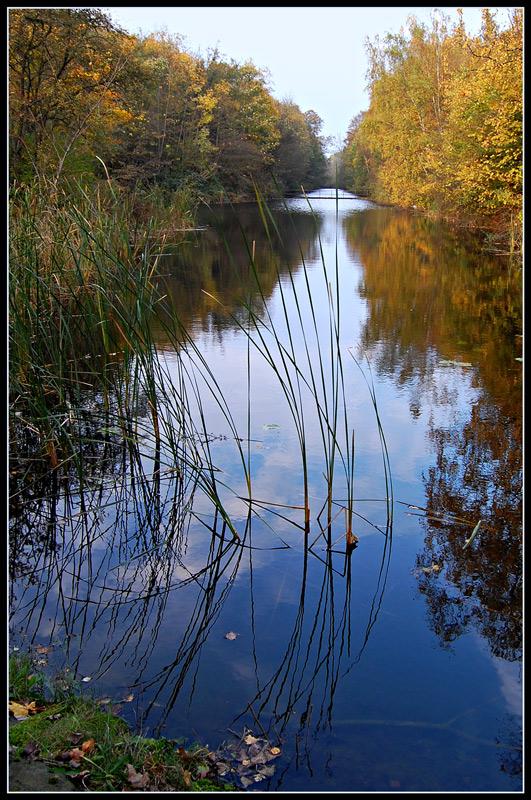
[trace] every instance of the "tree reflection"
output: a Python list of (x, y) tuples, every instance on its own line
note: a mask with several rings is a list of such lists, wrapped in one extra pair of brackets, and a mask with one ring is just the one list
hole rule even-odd
[[(238, 206), (237, 213), (231, 208), (223, 209), (204, 215), (205, 229), (196, 233), (193, 240), (168, 253), (160, 262), (160, 271), (165, 277), (160, 283), (161, 293), (166, 296), (153, 321), (153, 336), (158, 345), (169, 344), (165, 327), (171, 324), (172, 317), (178, 317), (185, 330), (209, 332), (221, 340), (224, 331), (236, 327), (231, 315), (245, 323), (248, 315), (246, 309), (249, 303), (258, 317), (263, 315), (263, 299), (268, 300), (274, 292), (279, 278), (294, 273), (301, 267), (302, 261), (310, 262), (319, 256), (317, 236), (322, 225), (322, 217), (318, 214), (286, 212), (280, 209), (272, 209), (276, 227), (269, 235), (265, 225), (260, 222), (256, 204)], [(259, 291), (250, 264), (252, 253), (260, 286)], [(214, 298), (222, 302), (222, 306)]]
[[(451, 424), (439, 422), (436, 414), (429, 415), (428, 432), (436, 458), (424, 478), (426, 489), (426, 537), (423, 551), (417, 558), (419, 586), (426, 598), (431, 626), (444, 646), (472, 626), (488, 641), (494, 655), (513, 661), (521, 656), (521, 461), (521, 367), (515, 360), (519, 353), (521, 326), (521, 274), (512, 262), (480, 251), (476, 237), (411, 214), (381, 209), (349, 216), (344, 222), (347, 240), (362, 262), (364, 270), (359, 289), (369, 308), (359, 347), (378, 370), (409, 390), (411, 417), (418, 418), (425, 406), (432, 409), (445, 405), (453, 410)], [(471, 364), (467, 374), (476, 395), (466, 411), (457, 395), (460, 364)], [(469, 547), (463, 548), (469, 528), (427, 518), (453, 515), (469, 520), (472, 525), (481, 519), (480, 530)], [(452, 376), (450, 387), (441, 376), (441, 361)]]
[(521, 655), (522, 609), (521, 550), (522, 542), (521, 519), (521, 428), (486, 398), (487, 402), (477, 403), (472, 407), (469, 420), (461, 428), (451, 431), (436, 428), (431, 424), (429, 433), (436, 453), (436, 462), (425, 477), (428, 514), (453, 514), (473, 520), (482, 520), (479, 531), (469, 547), (464, 548), (465, 534), (462, 526), (452, 527), (426, 522), (427, 532), (424, 550), (417, 560), (420, 567), (435, 563), (445, 565), (444, 577), (452, 586), (452, 592), (438, 577), (422, 573), (419, 586), (426, 596), (433, 628), (443, 643), (449, 643), (470, 626), (475, 627), (488, 642), (494, 655), (509, 660), (519, 659)]

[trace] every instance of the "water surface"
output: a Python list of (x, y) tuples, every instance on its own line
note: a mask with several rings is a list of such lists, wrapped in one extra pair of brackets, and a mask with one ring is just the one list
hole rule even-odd
[[(424, 218), (345, 195), (337, 202), (314, 195), (273, 205), (271, 220), (253, 204), (205, 212), (202, 230), (159, 261), (166, 311), (152, 326), (168, 382), (182, 380), (183, 352), (166, 330), (178, 313), (217, 383), (198, 378), (204, 433), (221, 476), (222, 498), (241, 539), (234, 543), (205, 495), (179, 483), (168, 463), (148, 491), (125, 464), (119, 444), (102, 454), (92, 491), (76, 494), (75, 480), (47, 481), (13, 513), (11, 546), (13, 642), (54, 645), (49, 666), (71, 665), (78, 677), (89, 676), (95, 697), (135, 697), (121, 712), (144, 731), (200, 740), (215, 748), (245, 727), (269, 738), (282, 749), (273, 774), (254, 788), (272, 791), (518, 791), (521, 787), (521, 278), (516, 266), (481, 249), (478, 238)], [(254, 346), (261, 331), (278, 365), (281, 353), (267, 330), (272, 326), (307, 378), (314, 368), (321, 400), (330, 396), (339, 365), (330, 354), (338, 341), (344, 386), (336, 426), (344, 455), (354, 430), (354, 531), (360, 543), (350, 552), (345, 540), (345, 512), (348, 484), (338, 456), (334, 475), (333, 520), (327, 526), (322, 427), (308, 385), (301, 388), (311, 513), (310, 532), (304, 532), (302, 451), (294, 420), (276, 373)], [(153, 439), (146, 407), (138, 415), (146, 427), (144, 472), (152, 470)], [(374, 405), (372, 386), (392, 469), (392, 503)], [(217, 401), (220, 393), (227, 399), (239, 437), (237, 441)], [(250, 467), (253, 498), (260, 502), (250, 511), (241, 454)], [(338, 339), (330, 324), (330, 303), (339, 320)], [(480, 519), (482, 523), (469, 546), (464, 546)]]

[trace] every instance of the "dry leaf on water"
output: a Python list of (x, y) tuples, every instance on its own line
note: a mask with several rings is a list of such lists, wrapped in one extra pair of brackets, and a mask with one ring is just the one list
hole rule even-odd
[(233, 640), (235, 640), (239, 634), (236, 633), (232, 631), (228, 631), (230, 632), (226, 633), (224, 638), (225, 638), (232, 641)]
[(354, 547), (359, 541), (359, 537), (349, 531), (348, 531), (346, 535), (346, 543), (348, 548)]
[(249, 734), (243, 738), (245, 739), (243, 740), (245, 744), (250, 745), (255, 744), (258, 740), (258, 739), (250, 734)]
[(134, 698), (134, 694), (130, 694), (123, 698), (122, 697), (122, 702), (132, 702), (132, 701)]
[(272, 766), (262, 766), (258, 768), (259, 770), (259, 774), (260, 774), (267, 778), (268, 777), (272, 777), (275, 772), (275, 767), (271, 765)]

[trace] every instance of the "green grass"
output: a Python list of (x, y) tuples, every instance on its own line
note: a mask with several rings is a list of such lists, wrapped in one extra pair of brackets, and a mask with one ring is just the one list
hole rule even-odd
[(9, 658), (9, 696), (10, 700), (17, 700), (30, 701), (34, 700), (38, 703), (44, 701), (45, 691), (45, 679), (43, 674), (36, 671), (34, 663), (31, 657), (27, 654), (12, 654)]
[[(214, 776), (208, 774), (209, 767), (208, 750), (197, 745), (186, 750), (176, 742), (165, 738), (155, 739), (143, 737), (132, 732), (124, 720), (101, 708), (91, 699), (72, 696), (65, 700), (48, 705), (46, 709), (10, 727), (9, 737), (13, 759), (22, 758), (26, 747), (38, 748), (36, 757), (48, 764), (50, 768), (72, 776), (87, 769), (89, 775), (83, 780), (90, 791), (119, 791), (133, 788), (128, 780), (128, 765), (132, 766), (138, 775), (147, 775), (147, 791), (208, 791), (231, 790), (232, 786), (219, 783)], [(72, 767), (68, 760), (60, 760), (61, 755), (94, 738), (94, 749), (81, 760), (79, 767)], [(28, 694), (17, 695), (16, 685), (9, 691), (19, 700), (25, 699)]]

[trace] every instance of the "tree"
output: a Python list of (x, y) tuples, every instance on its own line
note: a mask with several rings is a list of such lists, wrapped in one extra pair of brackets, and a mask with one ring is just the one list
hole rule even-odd
[(206, 86), (214, 100), (210, 130), (210, 140), (215, 149), (216, 176), (220, 185), (227, 193), (248, 194), (253, 191), (253, 182), (268, 183), (268, 171), (274, 160), (274, 153), (280, 138), (278, 127), (278, 110), (276, 102), (268, 92), (264, 73), (250, 62), (240, 65), (233, 61), (227, 63), (220, 60), (216, 51), (206, 64)]
[(410, 18), (407, 30), (368, 43), (370, 104), (368, 110), (351, 124), (344, 149), (345, 178), (356, 192), (363, 185), (376, 200), (447, 214), (465, 213), (469, 218), (508, 226), (511, 220), (521, 220), (522, 162), (522, 70), (523, 17), (521, 9), (513, 9), (506, 30), (500, 29), (490, 11), (484, 8), (482, 30), (477, 37), (467, 36), (462, 19), (452, 27), (444, 16), (434, 16), (430, 28)]
[(10, 165), (12, 175), (20, 178), (46, 171), (60, 175), (68, 159), (75, 172), (87, 167), (87, 160), (99, 146), (99, 155), (105, 157), (113, 142), (112, 133), (131, 119), (119, 81), (121, 73), (135, 44), (134, 39), (118, 31), (104, 14), (95, 9), (13, 9), (10, 13), (9, 83), (10, 101)]
[(282, 188), (286, 191), (293, 192), (300, 191), (301, 185), (306, 182), (312, 156), (312, 143), (311, 134), (305, 117), (298, 105), (289, 100), (285, 100), (278, 104), (280, 140), (275, 155), (275, 172)]

